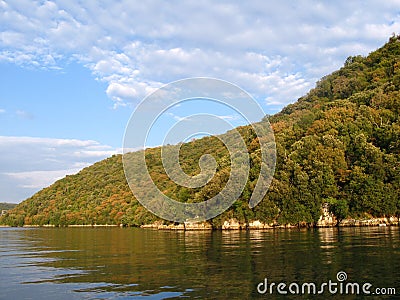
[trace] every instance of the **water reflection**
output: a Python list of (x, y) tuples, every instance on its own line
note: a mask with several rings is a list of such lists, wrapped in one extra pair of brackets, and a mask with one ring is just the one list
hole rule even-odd
[(304, 282), (308, 281), (321, 282), (335, 278), (337, 271), (345, 270), (353, 280), (369, 280), (376, 285), (400, 287), (397, 274), (400, 265), (399, 248), (399, 228), (334, 228), (294, 230), (238, 231), (185, 231), (160, 231), (129, 228), (74, 228), (0, 229), (0, 298), (24, 298), (30, 295), (34, 298), (51, 299), (57, 294), (57, 299), (86, 298), (135, 298), (158, 299), (188, 297), (220, 299), (244, 299), (257, 298), (256, 285), (266, 277), (275, 282)]
[(338, 246), (339, 241), (338, 239), (339, 235), (338, 231), (341, 230), (338, 228), (327, 228), (324, 230), (320, 230), (318, 231), (319, 237), (321, 243), (320, 245), (322, 254), (326, 257), (322, 261), (323, 264), (331, 265), (333, 262), (334, 258), (335, 250)]

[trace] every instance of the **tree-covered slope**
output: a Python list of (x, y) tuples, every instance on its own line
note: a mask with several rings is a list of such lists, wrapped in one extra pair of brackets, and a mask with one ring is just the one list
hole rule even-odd
[[(260, 161), (257, 138), (249, 125), (239, 129), (248, 147), (252, 167), (247, 185), (240, 198), (226, 212), (210, 221), (216, 228), (225, 220), (233, 217), (242, 222), (257, 220), (268, 222), (275, 221), (282, 224), (316, 223), (320, 215), (322, 203), (329, 202), (331, 208), (339, 218), (349, 215), (354, 217), (400, 215), (400, 49), (400, 37), (392, 36), (388, 43), (366, 57), (356, 56), (348, 58), (341, 69), (321, 79), (310, 92), (269, 119), (274, 130), (277, 150), (277, 162), (275, 175), (269, 190), (263, 201), (253, 209), (248, 208), (248, 200), (257, 181)], [(36, 224), (66, 225), (71, 224), (115, 224), (138, 225), (154, 222), (157, 218), (140, 205), (133, 196), (126, 182), (120, 155), (116, 155), (84, 169), (76, 175), (68, 176), (42, 190), (20, 204), (6, 216), (1, 218), (0, 222), (11, 225)], [(213, 154), (217, 162), (217, 175), (203, 188), (193, 189), (183, 188), (170, 181), (162, 168), (159, 148), (146, 149), (146, 158), (152, 178), (163, 192), (179, 201), (202, 201), (219, 192), (229, 178), (230, 160), (227, 150), (216, 137), (208, 137), (183, 144), (180, 157), (183, 170), (190, 175), (199, 172), (198, 159), (205, 153)]]

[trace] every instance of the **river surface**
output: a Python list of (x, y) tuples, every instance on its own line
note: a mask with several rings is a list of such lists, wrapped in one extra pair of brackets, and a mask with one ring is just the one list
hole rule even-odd
[[(360, 287), (368, 282), (371, 286), (365, 291), (375, 294), (382, 291), (387, 294), (396, 289), (397, 295), (387, 295), (378, 299), (400, 299), (400, 227), (372, 227), (367, 228), (336, 228), (253, 231), (162, 231), (133, 228), (0, 228), (0, 299), (176, 299), (180, 298), (197, 299), (320, 299), (374, 299), (378, 297), (360, 293), (356, 295), (339, 290), (340, 283), (357, 283)], [(301, 289), (303, 283), (314, 283), (322, 295), (314, 295), (312, 290), (305, 289), (303, 294), (297, 294), (296, 285)], [(327, 290), (329, 281), (337, 285), (337, 292)], [(279, 283), (287, 284), (279, 293), (276, 288)], [(326, 282), (325, 289), (319, 289)], [(282, 296), (281, 291), (288, 293)]]

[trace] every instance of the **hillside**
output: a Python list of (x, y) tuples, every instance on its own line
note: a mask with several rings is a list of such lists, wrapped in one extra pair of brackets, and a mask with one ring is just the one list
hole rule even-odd
[(0, 202), (0, 211), (3, 210), (9, 210), (15, 207), (16, 207), (17, 204), (4, 202)]
[[(257, 220), (268, 222), (275, 221), (281, 224), (314, 224), (320, 215), (322, 203), (329, 202), (331, 209), (340, 219), (348, 215), (354, 217), (400, 215), (400, 36), (392, 36), (387, 44), (365, 57), (357, 56), (349, 57), (341, 69), (321, 79), (309, 93), (269, 118), (275, 133), (277, 152), (277, 163), (275, 175), (269, 190), (263, 201), (253, 209), (248, 208), (248, 201), (258, 175), (260, 159), (257, 139), (249, 126), (239, 128), (249, 150), (252, 168), (249, 180), (239, 200), (226, 212), (210, 221), (214, 227), (219, 227), (224, 220), (234, 217), (242, 222)], [(122, 166), (121, 155), (115, 155), (84, 169), (76, 175), (68, 176), (40, 191), (20, 204), (7, 215), (0, 219), (0, 223), (16, 226), (27, 224), (52, 224), (57, 225), (80, 224), (121, 224), (133, 226), (151, 223), (158, 219), (141, 206), (133, 196), (127, 185)], [(196, 174), (198, 170), (198, 160), (204, 153), (217, 154), (217, 175), (202, 189), (181, 188), (169, 180), (161, 167), (160, 148), (146, 149), (146, 159), (153, 179), (164, 193), (180, 201), (202, 201), (219, 192), (226, 182), (230, 168), (227, 150), (216, 137), (207, 137), (183, 145), (180, 158), (183, 170), (189, 174)]]

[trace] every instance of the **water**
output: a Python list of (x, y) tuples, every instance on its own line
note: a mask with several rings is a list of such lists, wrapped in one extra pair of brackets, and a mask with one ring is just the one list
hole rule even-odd
[[(128, 228), (0, 228), (0, 299), (169, 299), (186, 298), (209, 299), (251, 299), (255, 298), (314, 299), (314, 295), (281, 296), (276, 292), (262, 295), (257, 292), (257, 285), (266, 278), (271, 282), (301, 283), (312, 282), (320, 284), (329, 280), (337, 281), (336, 276), (339, 271), (347, 272), (347, 282), (371, 283), (375, 287), (395, 287), (400, 297), (400, 243), (398, 227), (374, 227), (370, 228), (335, 228), (295, 230), (187, 232), (164, 231)], [(334, 299), (371, 299), (375, 297), (324, 294), (320, 299), (330, 297)], [(392, 294), (385, 299), (395, 299)]]

